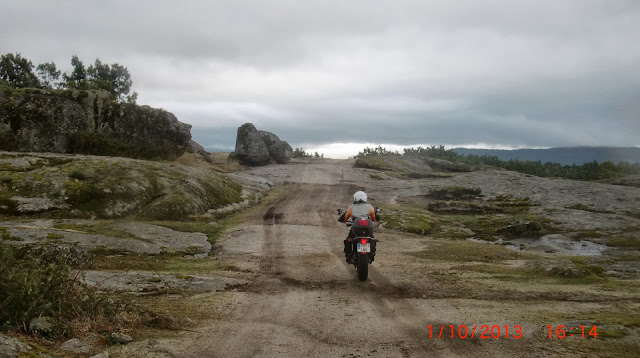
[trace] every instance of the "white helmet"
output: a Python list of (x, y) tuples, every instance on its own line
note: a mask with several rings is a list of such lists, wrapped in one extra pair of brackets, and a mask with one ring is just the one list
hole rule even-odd
[(366, 193), (362, 191), (359, 191), (355, 193), (353, 197), (354, 201), (353, 202), (354, 204), (359, 203), (367, 203), (367, 197)]

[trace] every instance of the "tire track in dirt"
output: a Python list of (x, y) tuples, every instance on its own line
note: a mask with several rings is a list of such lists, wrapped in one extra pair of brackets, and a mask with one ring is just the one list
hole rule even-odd
[(402, 289), (393, 284), (375, 265), (371, 267), (370, 280), (366, 282), (358, 281), (353, 267), (345, 262), (342, 250), (342, 242), (348, 230), (336, 221), (335, 209), (346, 204), (357, 187), (348, 183), (339, 184), (340, 172), (332, 183), (316, 184), (317, 177), (332, 177), (332, 173), (318, 176), (309, 171), (301, 176), (305, 179), (314, 177), (314, 184), (292, 183), (286, 185), (286, 195), (267, 207), (253, 223), (261, 222), (260, 228), (251, 232), (262, 236), (253, 238), (240, 235), (234, 240), (262, 240), (259, 252), (230, 256), (232, 260), (246, 260), (258, 255), (258, 276), (245, 292), (237, 294), (240, 302), (234, 318), (227, 322), (217, 322), (210, 331), (201, 335), (189, 348), (189, 357), (224, 357), (291, 356), (344, 357), (372, 356), (393, 357), (474, 355), (469, 344), (463, 347), (453, 342), (426, 339), (427, 329), (421, 325), (424, 312), (417, 308), (404, 297)]
[[(445, 349), (444, 345), (435, 341), (429, 341), (425, 339), (426, 327), (416, 327), (413, 323), (402, 320), (395, 312), (402, 311), (405, 316), (418, 317), (422, 314), (418, 309), (406, 301), (399, 304), (390, 300), (388, 297), (395, 299), (408, 297), (410, 293), (394, 284), (379, 271), (373, 264), (369, 269), (369, 277), (368, 282), (361, 282), (355, 281), (344, 286), (346, 290), (352, 292), (354, 296), (363, 297), (381, 317), (392, 322), (411, 341), (404, 341), (398, 342), (398, 347), (405, 358), (411, 356), (411, 352), (419, 351), (428, 352), (434, 357), (433, 349), (440, 350)], [(344, 198), (348, 202), (352, 194), (361, 188), (352, 184), (342, 184), (337, 186), (327, 187), (327, 191), (334, 189), (333, 191), (327, 192), (325, 198), (335, 196)], [(336, 217), (327, 213), (323, 218), (323, 226), (329, 227), (335, 225)], [(354, 267), (344, 261), (344, 256), (339, 253), (333, 252), (336, 258), (341, 261), (347, 266), (349, 270), (355, 272)], [(326, 240), (337, 240), (340, 238), (325, 237)], [(348, 231), (345, 227), (345, 238)], [(441, 323), (433, 322), (434, 326)], [(384, 250), (384, 246), (380, 245), (381, 249)]]

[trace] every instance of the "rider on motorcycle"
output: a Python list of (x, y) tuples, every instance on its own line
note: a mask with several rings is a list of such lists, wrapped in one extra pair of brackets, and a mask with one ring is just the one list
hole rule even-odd
[[(345, 213), (343, 213), (337, 221), (344, 222), (350, 219), (354, 220), (363, 220), (370, 219), (376, 222), (380, 222), (375, 208), (367, 203), (367, 196), (365, 192), (361, 191), (357, 191), (353, 197), (353, 204), (349, 206)], [(344, 250), (347, 262), (350, 262), (352, 255), (353, 248), (352, 241), (355, 237), (354, 233), (351, 229), (348, 235), (344, 242)], [(371, 251), (372, 255), (375, 255), (375, 240), (372, 244)]]

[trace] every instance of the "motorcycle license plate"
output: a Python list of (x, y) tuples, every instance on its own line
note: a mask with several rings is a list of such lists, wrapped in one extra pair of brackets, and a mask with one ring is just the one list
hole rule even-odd
[(358, 243), (357, 246), (357, 252), (370, 252), (370, 243), (362, 244), (363, 243)]

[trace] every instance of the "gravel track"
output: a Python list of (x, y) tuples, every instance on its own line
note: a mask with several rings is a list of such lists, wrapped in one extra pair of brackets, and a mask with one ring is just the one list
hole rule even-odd
[[(472, 282), (451, 270), (455, 267), (449, 262), (419, 262), (406, 256), (407, 251), (428, 249), (435, 239), (382, 230), (375, 236), (380, 240), (376, 260), (370, 268), (369, 280), (358, 282), (355, 269), (344, 261), (342, 241), (348, 229), (336, 221), (335, 209), (346, 206), (363, 174), (351, 168), (352, 161), (324, 160), (311, 164), (294, 164), (252, 169), (241, 176), (285, 186), (285, 194), (262, 211), (227, 233), (219, 242), (218, 258), (254, 275), (252, 281), (233, 294), (228, 316), (197, 329), (199, 333), (187, 332), (176, 338), (162, 339), (151, 347), (140, 341), (114, 353), (118, 357), (406, 357), (583, 356), (584, 351), (574, 350), (582, 344), (576, 340), (569, 344), (545, 338), (545, 324), (556, 325), (555, 321), (540, 323), (545, 311), (554, 310), (578, 317), (610, 307), (610, 302), (567, 302), (566, 298), (553, 299), (553, 293), (539, 296), (490, 287), (479, 296), (468, 290)], [(448, 330), (449, 325), (459, 326), (464, 324), (470, 327), (477, 325), (522, 326), (522, 339), (506, 338), (495, 339), (465, 338), (429, 338), (428, 325), (433, 325), (436, 336), (442, 324)], [(509, 292), (519, 296), (509, 298)], [(385, 188), (376, 188), (379, 194)]]
[[(478, 355), (476, 343), (427, 339), (427, 324), (437, 324), (436, 315), (432, 308), (410, 298), (374, 263), (370, 269), (370, 278), (365, 282), (358, 281), (354, 268), (343, 261), (342, 240), (348, 230), (336, 221), (335, 209), (344, 206), (356, 188), (353, 184), (342, 182), (343, 163), (300, 166), (293, 176), (289, 176), (285, 195), (221, 241), (220, 259), (229, 261), (240, 267), (258, 272), (257, 279), (236, 295), (237, 302), (233, 318), (227, 321), (216, 321), (187, 343), (173, 349), (173, 355), (183, 357), (398, 357)], [(384, 245), (381, 245), (379, 261), (384, 260)], [(494, 355), (494, 349), (486, 349), (486, 356)]]

